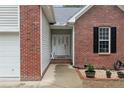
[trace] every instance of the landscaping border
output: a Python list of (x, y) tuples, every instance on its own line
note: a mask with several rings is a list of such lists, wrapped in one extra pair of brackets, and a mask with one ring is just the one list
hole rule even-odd
[(84, 77), (78, 68), (75, 68), (76, 71), (80, 78), (80, 79), (85, 80), (97, 80), (95, 81), (100, 80), (109, 80), (116, 81), (120, 80), (118, 81), (123, 80), (124, 82), (124, 78), (119, 79), (121, 78), (114, 79), (112, 78), (95, 78), (97, 77), (93, 78), (88, 78)]

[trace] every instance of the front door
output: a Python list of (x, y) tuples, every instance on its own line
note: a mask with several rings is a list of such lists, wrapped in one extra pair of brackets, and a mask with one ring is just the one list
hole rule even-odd
[(70, 35), (66, 35), (66, 34), (61, 35), (55, 34), (57, 35), (52, 35), (52, 53), (56, 56), (70, 56)]

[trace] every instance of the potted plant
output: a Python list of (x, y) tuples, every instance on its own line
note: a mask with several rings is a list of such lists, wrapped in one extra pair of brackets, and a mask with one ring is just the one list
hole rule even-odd
[(118, 71), (120, 72), (117, 72), (119, 78), (124, 78), (124, 72)]
[(88, 64), (86, 67), (86, 69), (85, 73), (87, 78), (94, 78), (95, 77), (95, 73), (94, 66), (92, 64)]
[(108, 69), (107, 71), (106, 69), (106, 74), (107, 78), (111, 78), (112, 72)]

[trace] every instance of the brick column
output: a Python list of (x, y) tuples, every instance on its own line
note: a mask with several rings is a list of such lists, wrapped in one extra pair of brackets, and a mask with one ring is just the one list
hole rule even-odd
[(28, 80), (26, 81), (31, 80), (41, 80), (41, 76), (40, 61), (40, 6), (36, 5), (35, 6), (31, 5), (28, 5), (24, 6), (20, 6), (20, 30), (21, 28), (20, 33), (20, 37), (21, 53), (21, 80)]

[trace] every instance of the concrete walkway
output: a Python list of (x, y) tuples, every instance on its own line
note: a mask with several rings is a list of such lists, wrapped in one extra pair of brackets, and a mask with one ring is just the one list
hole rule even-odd
[(0, 82), (0, 87), (13, 87), (24, 88), (22, 87), (26, 88), (24, 87), (33, 88), (49, 88), (47, 87), (52, 88), (81, 88), (82, 86), (82, 81), (79, 77), (75, 70), (71, 65), (63, 64), (51, 64), (42, 80), (43, 81), (36, 81), (20, 82), (21, 81), (15, 82), (16, 81), (12, 82), (13, 81), (9, 82)]

